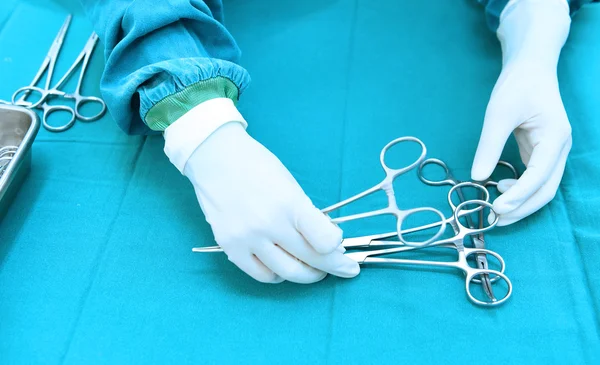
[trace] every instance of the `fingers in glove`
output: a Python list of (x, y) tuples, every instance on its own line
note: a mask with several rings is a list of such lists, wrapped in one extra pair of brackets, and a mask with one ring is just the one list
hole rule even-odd
[(331, 222), (328, 217), (315, 207), (311, 205), (308, 205), (298, 212), (296, 218), (296, 229), (317, 252), (323, 254), (328, 254), (334, 251), (341, 244), (342, 238), (342, 230)]
[[(567, 145), (563, 150), (555, 169), (546, 183), (522, 204), (515, 209), (505, 214), (501, 214), (498, 222), (498, 226), (504, 226), (512, 224), (536, 212), (548, 203), (553, 199), (560, 184), (564, 171), (567, 159), (570, 149), (570, 145)], [(508, 191), (515, 188), (516, 183), (514, 179), (500, 181), (498, 188), (501, 191)], [(493, 220), (493, 215), (487, 218)]]
[(317, 282), (323, 279), (327, 273), (309, 266), (294, 257), (277, 245), (269, 242), (259, 246), (255, 253), (258, 258), (263, 262), (265, 266), (284, 279), (295, 283), (306, 284)]
[(237, 256), (234, 258), (229, 258), (230, 261), (243, 271), (254, 279), (260, 282), (265, 283), (270, 283), (275, 284), (280, 283), (285, 280), (276, 274), (262, 263), (257, 257), (249, 253), (242, 256)]
[[(350, 278), (359, 274), (360, 270), (358, 263), (344, 255), (342, 250), (337, 249), (328, 254), (321, 254), (314, 249), (304, 238), (300, 233), (296, 232), (285, 237), (285, 241), (282, 240), (277, 242), (282, 242), (282, 247), (288, 252), (310, 266), (333, 275), (346, 278)], [(283, 242), (286, 242), (284, 247)]]
[(496, 167), (506, 143), (512, 131), (506, 121), (506, 115), (497, 107), (490, 104), (486, 113), (484, 124), (471, 171), (471, 178), (476, 181), (483, 181), (490, 177)]
[(497, 188), (500, 193), (504, 193), (510, 188), (515, 185), (518, 180), (516, 179), (503, 179), (498, 182)]
[[(567, 146), (563, 145), (562, 148), (558, 145), (556, 141), (546, 140), (538, 144), (533, 151), (527, 169), (514, 185), (498, 198), (495, 201), (493, 205), (494, 211), (501, 216), (515, 210), (533, 196), (543, 185), (547, 183), (550, 177), (558, 170), (562, 173), (564, 166), (559, 166), (560, 158)], [(566, 154), (569, 153), (567, 148)]]

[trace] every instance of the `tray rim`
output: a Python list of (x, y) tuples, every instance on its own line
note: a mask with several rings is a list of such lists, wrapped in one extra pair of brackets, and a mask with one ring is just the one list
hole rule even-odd
[(25, 160), (32, 146), (40, 127), (40, 121), (38, 115), (33, 111), (24, 107), (7, 104), (0, 104), (0, 110), (10, 110), (26, 114), (31, 118), (31, 123), (13, 158), (9, 163), (4, 173), (0, 179), (0, 201), (2, 200), (17, 171)]

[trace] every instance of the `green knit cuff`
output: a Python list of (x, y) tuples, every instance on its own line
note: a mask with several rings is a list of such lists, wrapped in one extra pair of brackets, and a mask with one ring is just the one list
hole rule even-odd
[(149, 110), (145, 117), (145, 122), (150, 129), (157, 131), (163, 131), (171, 124), (194, 107), (206, 101), (217, 98), (228, 98), (237, 103), (239, 95), (239, 91), (236, 85), (232, 81), (224, 77), (220, 76), (192, 84), (188, 86), (183, 90), (170, 95), (157, 103)]

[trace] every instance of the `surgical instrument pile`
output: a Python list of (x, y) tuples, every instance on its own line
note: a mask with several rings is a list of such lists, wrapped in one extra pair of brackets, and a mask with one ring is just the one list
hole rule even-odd
[[(82, 83), (92, 54), (98, 39), (97, 33), (92, 33), (80, 54), (60, 80), (53, 87), (51, 85), (57, 60), (70, 24), (72, 16), (68, 15), (53, 42), (42, 64), (30, 85), (20, 88), (14, 92), (10, 104), (16, 105), (32, 109), (42, 109), (42, 126), (52, 132), (62, 132), (72, 127), (77, 120), (88, 122), (95, 121), (101, 118), (106, 112), (106, 104), (101, 98), (81, 95)], [(79, 78), (74, 92), (70, 93), (60, 90), (80, 66)], [(59, 112), (67, 115), (66, 123), (56, 126), (49, 124), (49, 116)], [(97, 104), (100, 109), (96, 114), (84, 116), (81, 108), (85, 104)], [(74, 101), (74, 106), (49, 104), (50, 100), (55, 98), (70, 99)], [(42, 78), (47, 70), (45, 85), (42, 89), (36, 86)], [(27, 101), (27, 98), (35, 96), (35, 101), (31, 102)], [(9, 102), (1, 102), (7, 104)]]
[(16, 153), (18, 148), (17, 146), (7, 146), (0, 148), (0, 177), (3, 177), (2, 176)]
[(11, 105), (0, 105), (0, 220), (21, 186), (30, 169), (31, 163), (31, 148), (40, 126), (39, 117), (32, 111), (22, 107)]
[[(342, 246), (347, 250), (345, 254), (362, 265), (375, 264), (406, 266), (423, 266), (460, 269), (465, 276), (465, 288), (469, 300), (476, 305), (489, 306), (496, 306), (506, 302), (512, 294), (512, 283), (505, 274), (505, 262), (498, 253), (485, 248), (484, 233), (494, 228), (498, 221), (498, 217), (493, 210), (488, 187), (496, 187), (498, 182), (490, 179), (479, 182), (457, 180), (443, 161), (436, 159), (426, 159), (426, 148), (423, 142), (414, 137), (403, 137), (394, 140), (385, 146), (380, 154), (380, 162), (386, 175), (383, 181), (371, 188), (322, 210), (327, 215), (338, 209), (382, 189), (387, 195), (387, 207), (379, 210), (339, 217), (331, 218), (332, 223), (339, 224), (353, 220), (382, 215), (393, 215), (396, 220), (396, 230), (386, 233), (342, 239)], [(447, 218), (438, 210), (432, 207), (423, 207), (403, 210), (398, 207), (392, 180), (416, 168), (418, 178), (429, 186), (451, 186), (447, 196), (447, 202), (453, 212)], [(386, 153), (392, 146), (403, 142), (417, 143), (421, 149), (421, 154), (414, 162), (400, 169), (392, 169), (384, 162)], [(457, 255), (456, 261), (436, 261), (382, 256), (413, 252), (436, 254), (427, 248), (453, 250)], [(407, 217), (421, 212), (430, 212), (440, 217), (431, 223), (415, 227), (405, 227), (404, 223)], [(424, 168), (429, 165), (437, 165), (444, 170), (445, 175), (441, 180), (427, 179), (424, 174)], [(508, 178), (518, 178), (517, 170), (510, 164), (501, 160), (498, 165), (509, 172)], [(420, 240), (408, 240), (409, 236), (429, 231), (435, 229), (433, 236)], [(222, 252), (220, 246), (193, 248), (193, 252)], [(467, 199), (463, 191), (468, 189), (477, 191), (478, 199)], [(477, 297), (471, 288), (476, 285), (480, 285), (486, 298)], [(492, 218), (490, 223), (485, 224), (483, 215), (486, 210)], [(497, 265), (497, 269), (490, 269), (488, 262), (492, 257)], [(453, 230), (448, 237), (442, 238), (448, 226)], [(456, 195), (461, 203), (455, 204), (453, 199)], [(501, 290), (501, 296), (494, 292), (497, 287)], [(475, 214), (479, 217), (476, 225), (474, 218)], [(470, 241), (474, 247), (467, 247)]]

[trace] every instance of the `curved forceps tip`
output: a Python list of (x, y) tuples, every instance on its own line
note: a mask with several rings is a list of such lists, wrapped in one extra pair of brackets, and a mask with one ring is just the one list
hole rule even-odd
[[(477, 248), (473, 249), (468, 249), (465, 255), (465, 258), (469, 258), (470, 256), (483, 254), (488, 255), (493, 257), (497, 260), (500, 265), (499, 270), (494, 270), (503, 273), (505, 272), (506, 265), (504, 260), (502, 256), (500, 256), (497, 252), (486, 249), (480, 249)], [(494, 283), (500, 279), (502, 279), (498, 276), (494, 276), (489, 278), (490, 283)], [(481, 284), (482, 282), (480, 279), (474, 278), (470, 281), (477, 284)], [(484, 270), (486, 268), (480, 268), (480, 270)]]
[[(473, 272), (468, 275), (465, 281), (465, 287), (467, 295), (470, 301), (477, 305), (486, 306), (497, 306), (502, 304), (506, 301), (511, 297), (513, 288), (512, 283), (508, 277), (504, 273), (494, 270), (484, 269), (480, 269)], [(507, 284), (507, 292), (502, 298), (498, 299), (495, 298), (488, 301), (484, 301), (476, 298), (472, 293), (470, 287), (470, 283), (478, 283), (476, 277), (482, 275), (496, 276), (496, 280), (501, 279)]]

